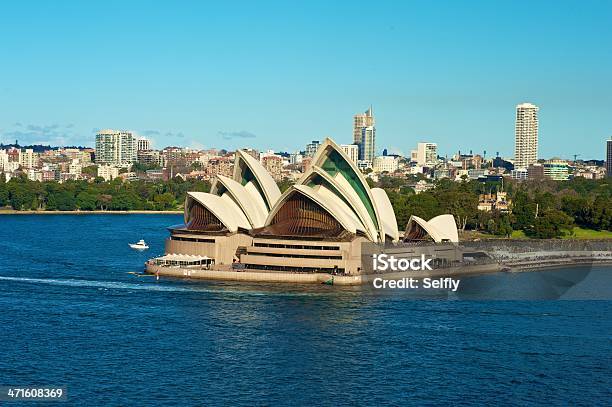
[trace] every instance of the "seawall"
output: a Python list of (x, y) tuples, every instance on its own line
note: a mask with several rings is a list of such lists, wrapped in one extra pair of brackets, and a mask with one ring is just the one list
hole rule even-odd
[(481, 274), (498, 272), (502, 270), (501, 264), (489, 264), (455, 267), (426, 271), (401, 272), (373, 274), (350, 276), (332, 275), (328, 273), (302, 273), (280, 272), (256, 271), (210, 270), (205, 270), (197, 268), (179, 267), (168, 267), (151, 264), (146, 265), (146, 273), (169, 277), (224, 281), (306, 284), (321, 284), (333, 280), (333, 285), (357, 285), (370, 284), (375, 278), (380, 277), (390, 280), (398, 280), (403, 278), (446, 277), (456, 277)]

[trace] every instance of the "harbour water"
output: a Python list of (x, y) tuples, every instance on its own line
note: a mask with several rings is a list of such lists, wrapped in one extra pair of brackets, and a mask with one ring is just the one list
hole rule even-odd
[[(470, 289), (459, 295), (410, 293), (406, 290), (378, 291), (365, 287), (266, 285), (163, 279), (136, 276), (146, 259), (162, 253), (167, 226), (181, 222), (181, 215), (0, 215), (0, 343), (0, 385), (31, 386), (66, 386), (71, 405), (219, 405), (263, 405), (447, 404), (528, 404), (581, 405), (608, 404), (612, 398), (612, 306), (600, 282), (550, 291), (542, 298), (591, 298), (599, 300), (535, 300), (534, 281), (551, 281), (542, 273), (484, 275), (465, 282)], [(131, 250), (127, 244), (143, 238), (152, 248), (144, 253)], [(584, 282), (612, 271), (607, 267), (589, 269)], [(486, 289), (486, 301), (478, 296)], [(506, 301), (490, 299), (517, 297)]]

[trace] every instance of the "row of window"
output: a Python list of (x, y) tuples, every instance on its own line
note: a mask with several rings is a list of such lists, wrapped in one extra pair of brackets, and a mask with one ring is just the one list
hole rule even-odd
[(247, 253), (251, 256), (273, 257), (294, 258), (316, 259), (335, 260), (342, 260), (342, 256), (335, 256), (331, 255), (327, 256), (323, 255), (307, 254), (298, 254), (276, 253), (259, 253)]
[(274, 271), (290, 272), (299, 273), (322, 273), (320, 272), (339, 274), (344, 274), (345, 269), (336, 267), (334, 268), (319, 268), (303, 267), (281, 266), (273, 266), (257, 265), (245, 264), (245, 269), (265, 270)]
[(209, 243), (215, 243), (215, 239), (200, 238), (182, 237), (175, 236), (171, 236), (171, 240), (182, 241), (198, 242)]
[(293, 249), (298, 249), (319, 250), (340, 250), (340, 247), (336, 246), (321, 246), (301, 245), (279, 244), (255, 242), (254, 245), (256, 247), (282, 248)]

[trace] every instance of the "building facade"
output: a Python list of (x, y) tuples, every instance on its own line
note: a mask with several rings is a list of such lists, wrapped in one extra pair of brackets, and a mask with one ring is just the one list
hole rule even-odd
[(103, 164), (104, 165), (98, 165), (97, 170), (97, 176), (102, 178), (106, 181), (110, 181), (115, 178), (119, 177), (119, 167), (116, 166)]
[(359, 146), (355, 144), (345, 144), (341, 145), (341, 147), (344, 152), (345, 152), (352, 162), (356, 163), (359, 159)]
[(305, 154), (308, 157), (313, 157), (317, 150), (320, 144), (321, 143), (317, 140), (312, 140), (311, 143), (310, 143), (306, 145)]
[(150, 140), (146, 138), (140, 137), (137, 141), (137, 151), (144, 151), (151, 150), (151, 142)]
[(523, 103), (516, 106), (515, 137), (515, 157), (514, 168), (526, 168), (531, 164), (536, 163), (538, 158), (538, 113), (539, 107), (530, 103)]
[(393, 156), (379, 156), (374, 158), (373, 164), (372, 168), (373, 172), (378, 173), (386, 172), (391, 173), (397, 171), (399, 164), (399, 157)]
[(282, 179), (283, 160), (281, 156), (275, 155), (270, 155), (263, 157), (262, 163), (264, 167), (273, 178), (277, 181)]
[(543, 168), (544, 176), (553, 180), (558, 181), (569, 180), (569, 166), (567, 161), (559, 159), (553, 159), (547, 161), (543, 164)]
[(606, 169), (607, 175), (608, 177), (612, 177), (612, 138), (609, 140), (607, 140), (606, 164)]
[(96, 145), (95, 150), (96, 160), (96, 164), (103, 164), (123, 166), (128, 166), (137, 160), (137, 144), (136, 139), (131, 132), (112, 130), (101, 130), (96, 136)]
[(26, 149), (22, 151), (20, 149), (19, 158), (19, 162), (21, 166), (27, 169), (30, 169), (35, 167), (36, 155), (33, 151), (33, 149)]
[(375, 127), (370, 126), (368, 127), (363, 127), (362, 130), (361, 140), (358, 146), (359, 152), (359, 160), (366, 161), (371, 164), (376, 154), (375, 139), (376, 135)]
[(422, 166), (433, 166), (437, 164), (438, 160), (437, 147), (437, 143), (425, 142), (419, 142), (417, 145), (417, 150), (415, 150), (415, 153), (411, 154), (411, 159), (417, 162), (417, 165)]
[(534, 163), (536, 164), (530, 164), (527, 168), (528, 179), (533, 180), (543, 179), (545, 175), (544, 167), (543, 165), (539, 163)]
[(372, 106), (365, 112), (354, 116), (353, 129), (353, 144), (358, 145), (358, 159), (361, 160), (372, 162), (376, 154), (375, 141), (376, 134), (375, 125), (375, 119), (373, 114)]
[(360, 114), (356, 114), (354, 117), (353, 132), (353, 144), (359, 144), (361, 140), (362, 134), (362, 129), (366, 127), (375, 127), (375, 120), (373, 115), (372, 106), (365, 112)]

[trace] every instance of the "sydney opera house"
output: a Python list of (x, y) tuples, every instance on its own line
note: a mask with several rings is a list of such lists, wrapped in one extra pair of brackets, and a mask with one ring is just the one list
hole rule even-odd
[(190, 192), (185, 201), (184, 224), (170, 228), (170, 236), (166, 243), (166, 253), (211, 259), (216, 270), (236, 269), (254, 271), (338, 273), (357, 276), (361, 271), (361, 244), (369, 242), (388, 246), (403, 241), (457, 241), (457, 230), (452, 215), (443, 215), (428, 221), (412, 216), (402, 237), (399, 232), (394, 212), (386, 192), (379, 188), (370, 188), (364, 176), (339, 146), (327, 138), (313, 157), (311, 167), (298, 181), (282, 194), (274, 180), (257, 160), (245, 152), (236, 151), (233, 178), (218, 176), (213, 183), (210, 193)]

